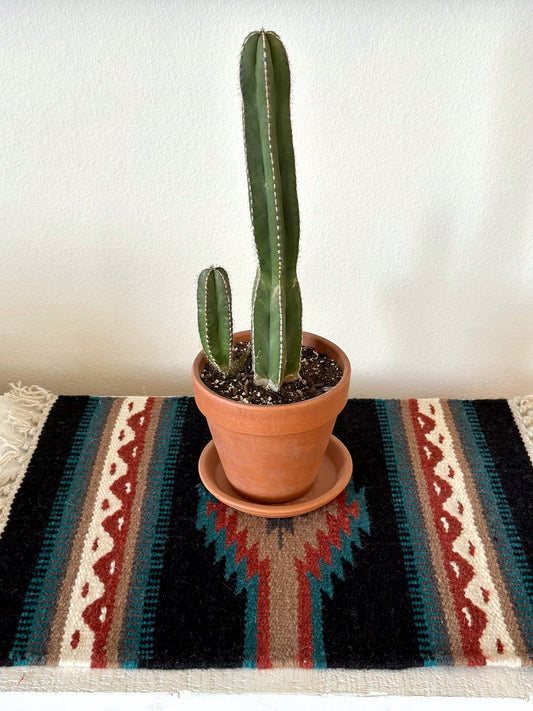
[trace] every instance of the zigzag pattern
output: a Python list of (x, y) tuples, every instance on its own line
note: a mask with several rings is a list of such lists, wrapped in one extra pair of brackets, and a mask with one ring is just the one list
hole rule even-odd
[[(361, 530), (369, 534), (369, 521), (364, 498), (364, 489), (355, 494), (351, 481), (347, 490), (341, 493), (334, 503), (338, 509), (335, 515), (329, 509), (326, 513), (327, 533), (321, 530), (316, 533), (317, 544), (314, 548), (310, 543), (306, 543), (305, 548), (306, 555), (303, 564), (307, 572), (321, 582), (321, 588), (332, 598), (333, 588), (331, 577), (334, 572), (340, 579), (344, 579), (342, 569), (344, 560), (353, 566), (352, 544), (361, 547), (360, 534)], [(346, 501), (350, 497), (351, 504)]]
[[(337, 499), (322, 510), (309, 515), (305, 539), (301, 540), (302, 557), (295, 556), (293, 551), (286, 553), (285, 570), (295, 569), (298, 582), (297, 598), (298, 618), (298, 653), (295, 661), (300, 667), (326, 666), (322, 640), (322, 616), (321, 595), (323, 590), (332, 598), (334, 591), (333, 575), (344, 580), (343, 562), (353, 565), (352, 545), (361, 546), (360, 531), (370, 532), (363, 489), (356, 494), (351, 481), (347, 488)], [(205, 530), (205, 543), (214, 545), (216, 561), (224, 561), (224, 571), (226, 579), (236, 575), (236, 593), (247, 592), (244, 666), (271, 667), (269, 618), (270, 614), (270, 586), (277, 584), (272, 578), (269, 558), (260, 558), (258, 542), (249, 543), (246, 516), (217, 501), (199, 484), (199, 500), (197, 528)]]

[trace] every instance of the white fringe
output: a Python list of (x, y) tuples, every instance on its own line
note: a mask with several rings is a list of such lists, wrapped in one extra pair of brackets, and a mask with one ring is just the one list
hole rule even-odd
[(11, 390), (0, 398), (0, 536), (4, 529), (14, 497), (24, 477), (29, 462), (33, 454), (44, 423), (57, 396), (38, 386), (23, 387), (20, 382), (16, 384), (10, 384)]
[(512, 398), (508, 401), (515, 420), (519, 429), (523, 442), (533, 464), (533, 395)]

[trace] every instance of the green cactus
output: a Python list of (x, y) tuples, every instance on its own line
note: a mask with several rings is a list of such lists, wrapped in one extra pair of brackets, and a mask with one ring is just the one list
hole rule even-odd
[(198, 315), (198, 326), (203, 349), (210, 362), (223, 373), (228, 373), (231, 369), (231, 357), (233, 334), (231, 293), (228, 275), (225, 270), (220, 267), (211, 267), (203, 270), (198, 279), (197, 293)]
[[(290, 115), (290, 76), (287, 54), (276, 33), (261, 31), (250, 33), (244, 42), (241, 55), (240, 76), (251, 218), (259, 264), (253, 289), (252, 340), (252, 365), (255, 382), (277, 391), (285, 382), (298, 379), (302, 339), (302, 310), (300, 290), (296, 274), (299, 240), (299, 216)], [(222, 268), (208, 268), (201, 273), (198, 284), (198, 321), (202, 345), (208, 358), (216, 368), (224, 373), (233, 372), (242, 365), (244, 356), (237, 362), (232, 361), (232, 335), (231, 294), (227, 274)]]
[(256, 382), (278, 391), (283, 383), (298, 378), (302, 338), (302, 311), (300, 290), (296, 274), (299, 239), (299, 216), (290, 115), (290, 76), (287, 56), (282, 43), (275, 33), (262, 31), (250, 33), (242, 48), (240, 74), (251, 217), (259, 263), (253, 291), (252, 346), (253, 368)]

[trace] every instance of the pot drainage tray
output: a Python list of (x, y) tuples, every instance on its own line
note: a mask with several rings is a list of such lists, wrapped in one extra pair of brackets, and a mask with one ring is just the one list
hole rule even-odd
[(319, 471), (311, 489), (301, 497), (285, 503), (265, 504), (249, 500), (241, 496), (231, 485), (226, 476), (213, 441), (209, 442), (202, 452), (199, 462), (199, 473), (203, 484), (218, 500), (242, 512), (257, 516), (275, 518), (284, 518), (304, 514), (319, 508), (331, 501), (342, 492), (349, 482), (353, 467), (351, 457), (347, 449), (336, 437), (332, 435)]

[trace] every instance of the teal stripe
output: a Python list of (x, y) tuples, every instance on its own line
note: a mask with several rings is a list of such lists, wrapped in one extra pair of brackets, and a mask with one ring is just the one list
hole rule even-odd
[(176, 462), (189, 401), (187, 397), (165, 398), (160, 415), (160, 419), (150, 462), (150, 475), (145, 493), (138, 540), (136, 545), (135, 560), (119, 649), (119, 665), (128, 668), (135, 668), (146, 665), (153, 657), (154, 652), (153, 639), (164, 553), (169, 527)]
[(382, 433), (382, 437), (392, 496), (397, 522), (418, 639), (419, 650), (425, 666), (453, 663), (441, 600), (436, 581), (429, 545), (429, 539), (425, 526), (401, 411), (401, 400), (375, 400)]
[(39, 557), (26, 596), (10, 658), (18, 665), (41, 664), (45, 662), (48, 640), (56, 609), (57, 601), (69, 558), (82, 506), (84, 502), (100, 440), (113, 400), (109, 398), (90, 398), (79, 425), (52, 508)]
[(307, 573), (310, 587), (311, 611), (313, 654), (313, 668), (323, 669), (327, 667), (327, 663), (323, 639), (322, 602), (322, 587), (320, 581), (315, 578), (311, 573)]
[(255, 573), (250, 579), (246, 586), (247, 595), (246, 596), (245, 623), (243, 661), (243, 667), (248, 668), (256, 668), (257, 664), (257, 609), (259, 581), (259, 573)]
[(484, 519), (492, 541), (498, 542), (494, 547), (507, 592), (513, 605), (520, 629), (530, 656), (533, 654), (533, 583), (529, 566), (503, 489), (472, 401), (449, 400), (449, 405), (456, 423), (465, 456), (483, 509)]

